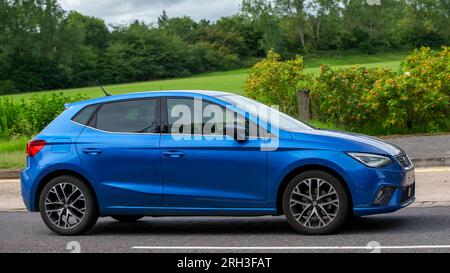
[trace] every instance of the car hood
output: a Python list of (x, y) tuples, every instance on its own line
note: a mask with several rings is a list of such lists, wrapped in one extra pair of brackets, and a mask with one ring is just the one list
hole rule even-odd
[(384, 154), (388, 154), (394, 156), (401, 154), (403, 150), (395, 145), (374, 137), (358, 134), (339, 131), (319, 130), (308, 131), (310, 132), (298, 133), (291, 133), (293, 140), (300, 141), (325, 147), (326, 148), (348, 152), (362, 152)]

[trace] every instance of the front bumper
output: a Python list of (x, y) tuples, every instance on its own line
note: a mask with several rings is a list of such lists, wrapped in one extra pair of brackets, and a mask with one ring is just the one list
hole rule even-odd
[[(364, 183), (366, 185), (371, 185), (367, 189), (364, 201), (354, 206), (353, 211), (354, 215), (360, 216), (393, 212), (411, 205), (415, 200), (416, 177), (414, 167), (412, 163), (408, 164), (396, 164), (384, 169), (372, 169), (372, 172), (367, 172), (364, 174), (365, 178), (362, 177), (360, 172), (358, 179), (363, 180), (370, 177), (372, 182)], [(409, 157), (405, 154), (405, 158), (410, 162)], [(373, 175), (374, 171), (377, 175)]]
[(354, 215), (359, 216), (386, 213), (391, 213), (406, 207), (410, 205), (415, 202), (415, 188), (416, 186), (414, 182), (413, 184), (408, 186), (400, 187), (393, 188), (393, 193), (389, 200), (385, 203), (381, 205), (373, 205), (373, 203), (370, 207), (366, 207), (354, 208), (353, 211)]

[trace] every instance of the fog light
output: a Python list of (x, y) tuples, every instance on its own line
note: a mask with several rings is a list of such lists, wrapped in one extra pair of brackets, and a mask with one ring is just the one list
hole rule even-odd
[(373, 205), (376, 206), (380, 206), (387, 205), (391, 199), (395, 190), (395, 188), (389, 187), (384, 187), (378, 192), (374, 201), (373, 200)]

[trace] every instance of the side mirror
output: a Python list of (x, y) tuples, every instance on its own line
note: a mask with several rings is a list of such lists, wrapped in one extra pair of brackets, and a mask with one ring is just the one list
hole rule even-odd
[(227, 125), (226, 126), (226, 134), (236, 140), (237, 142), (242, 143), (247, 142), (249, 138), (249, 134), (247, 129), (244, 127), (239, 125), (233, 124), (229, 124)]

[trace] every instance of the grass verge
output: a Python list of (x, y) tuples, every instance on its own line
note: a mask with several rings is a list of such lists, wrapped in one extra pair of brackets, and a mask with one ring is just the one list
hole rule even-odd
[(29, 138), (21, 137), (19, 138), (14, 138), (9, 140), (7, 139), (0, 139), (0, 169), (20, 169), (24, 167), (26, 163), (26, 145)]

